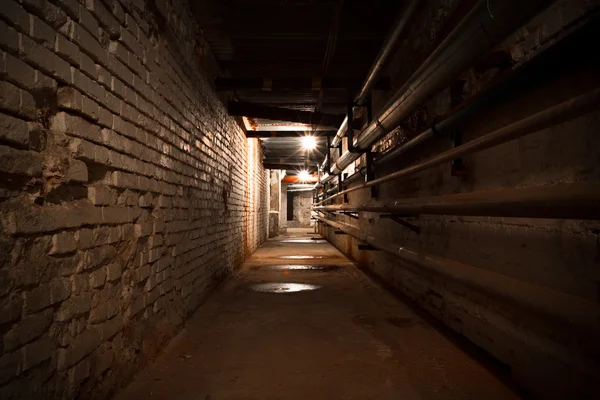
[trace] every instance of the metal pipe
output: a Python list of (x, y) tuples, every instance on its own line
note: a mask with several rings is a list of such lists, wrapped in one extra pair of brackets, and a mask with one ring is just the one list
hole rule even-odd
[(589, 21), (582, 27), (578, 27), (566, 37), (515, 69), (510, 70), (498, 77), (492, 85), (451, 110), (444, 115), (433, 120), (431, 127), (405, 143), (380, 156), (375, 160), (376, 164), (383, 164), (388, 163), (423, 143), (437, 136), (444, 135), (457, 128), (470, 118), (485, 109), (489, 109), (509, 99), (513, 99), (521, 95), (537, 88), (567, 73), (573, 73), (573, 68), (582, 65), (597, 64), (600, 58), (597, 52), (580, 51), (588, 46), (593, 46), (600, 37), (600, 17), (596, 16)]
[[(413, 14), (418, 4), (418, 0), (409, 0), (405, 6), (401, 9), (377, 56), (374, 61), (360, 90), (354, 98), (354, 102), (358, 105), (362, 105), (367, 98), (381, 71), (391, 56), (398, 40)], [(332, 141), (332, 146), (337, 146), (346, 133), (348, 125), (348, 117), (346, 116)]]
[(404, 246), (400, 246), (369, 234), (349, 224), (329, 220), (321, 217), (316, 217), (319, 221), (346, 233), (366, 243), (375, 248), (396, 256), (407, 263), (406, 267), (414, 270), (418, 273), (425, 270), (459, 283), (482, 294), (499, 300), (528, 311), (534, 316), (541, 316), (559, 325), (587, 332), (600, 332), (600, 326), (598, 310), (595, 304), (580, 298), (548, 288), (531, 284), (524, 281), (456, 261), (431, 254), (419, 249), (414, 249)]
[(431, 96), (450, 84), (452, 80), (462, 72), (480, 56), (492, 48), (509, 34), (551, 3), (549, 0), (535, 0), (524, 2), (520, 0), (511, 0), (495, 1), (488, 0), (479, 2), (408, 80), (372, 122), (359, 135), (354, 146), (359, 152), (345, 152), (332, 166), (330, 174), (339, 174), (365, 151), (397, 126), (402, 120), (415, 111)]
[(491, 190), (436, 196), (393, 200), (382, 202), (368, 202), (358, 205), (341, 204), (325, 206), (314, 206), (315, 210), (338, 212), (336, 211), (391, 213), (407, 216), (411, 216), (424, 214), (507, 217), (574, 219), (600, 219), (600, 182), (583, 182), (551, 185), (536, 187)]
[(452, 149), (419, 163), (365, 183), (342, 191), (321, 201), (318, 205), (344, 194), (410, 175), (444, 163), (506, 142), (566, 121), (591, 111), (600, 107), (600, 89), (595, 89), (577, 97), (566, 101), (530, 116)]

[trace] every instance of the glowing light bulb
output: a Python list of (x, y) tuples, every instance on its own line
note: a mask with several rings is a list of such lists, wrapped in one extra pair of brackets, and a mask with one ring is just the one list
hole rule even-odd
[(308, 171), (304, 170), (301, 171), (297, 174), (299, 180), (304, 181), (308, 181), (311, 177)]
[(310, 150), (314, 150), (316, 147), (316, 141), (315, 137), (311, 136), (303, 136), (302, 139), (302, 147), (305, 149)]

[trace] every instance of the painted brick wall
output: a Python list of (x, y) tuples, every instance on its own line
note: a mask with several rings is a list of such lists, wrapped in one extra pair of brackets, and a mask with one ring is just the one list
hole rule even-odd
[(0, 399), (104, 397), (145, 365), (178, 330), (207, 293), (266, 239), (268, 219), (268, 176), (262, 167), (260, 147), (255, 139), (248, 140), (214, 94), (205, 73), (215, 66), (185, 1), (105, 0), (3, 0), (0, 6), (0, 331)]
[[(566, 321), (543, 321), (520, 307), (492, 297), (378, 251), (358, 251), (356, 240), (347, 235), (334, 235), (331, 228), (324, 228), (328, 239), (341, 250), (443, 323), (510, 368), (512, 378), (523, 388), (538, 398), (597, 398), (598, 389), (600, 350), (595, 332), (578, 332)], [(600, 275), (600, 224), (596, 221), (512, 218), (465, 217), (424, 215), (407, 220), (420, 227), (421, 233), (417, 234), (388, 219), (380, 219), (377, 213), (362, 213), (359, 221), (346, 217), (337, 217), (385, 240), (472, 265), (482, 270), (515, 278), (530, 284), (581, 298), (598, 307)], [(596, 112), (464, 158), (467, 174), (453, 177), (448, 164), (380, 186), (379, 199), (421, 197), (499, 188), (520, 187), (566, 182), (597, 181), (600, 177), (598, 126), (600, 122), (600, 114)], [(492, 110), (479, 113), (462, 131), (464, 141), (468, 141), (600, 85), (596, 65), (581, 65), (577, 71)], [(467, 1), (429, 1), (421, 6), (389, 70), (395, 86), (399, 87), (431, 52)], [(600, 5), (598, 1), (563, 1), (557, 2), (505, 41), (497, 49), (509, 52), (515, 64), (533, 56)], [(376, 150), (384, 151), (425, 129), (432, 119), (450, 109), (450, 92), (446, 90), (430, 100), (420, 111), (406, 120), (403, 128), (391, 134), (376, 146)], [(433, 156), (452, 147), (451, 139), (439, 138), (381, 167), (378, 173), (385, 174)], [(482, 74), (472, 70), (464, 74), (466, 97), (481, 90), (500, 71), (493, 69)], [(348, 194), (351, 205), (369, 201), (369, 192), (364, 190)], [(392, 93), (380, 93), (374, 104), (380, 108)]]

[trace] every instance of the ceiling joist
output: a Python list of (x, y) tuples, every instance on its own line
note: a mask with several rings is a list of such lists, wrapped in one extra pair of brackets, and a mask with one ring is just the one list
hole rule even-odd
[(271, 107), (244, 102), (239, 102), (229, 101), (228, 108), (229, 115), (236, 116), (241, 116), (283, 121), (313, 125), (320, 125), (336, 127), (340, 126), (344, 119), (344, 114), (335, 114), (319, 113), (282, 108)]

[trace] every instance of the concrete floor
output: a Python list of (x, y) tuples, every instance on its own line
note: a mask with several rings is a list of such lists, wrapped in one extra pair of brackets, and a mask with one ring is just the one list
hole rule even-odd
[[(258, 250), (233, 277), (223, 284), (187, 322), (185, 328), (171, 343), (153, 365), (140, 372), (134, 381), (117, 395), (115, 399), (188, 399), (203, 400), (242, 399), (509, 399), (519, 398), (495, 376), (397, 299), (376, 285), (327, 242), (311, 240), (310, 230), (290, 229), (287, 236), (271, 239)], [(271, 283), (295, 283), (315, 286), (284, 286)], [(289, 259), (288, 256), (317, 256), (311, 259)], [(314, 289), (276, 293), (285, 289)], [(300, 265), (308, 267), (290, 267), (284, 265)]]

